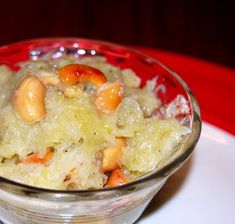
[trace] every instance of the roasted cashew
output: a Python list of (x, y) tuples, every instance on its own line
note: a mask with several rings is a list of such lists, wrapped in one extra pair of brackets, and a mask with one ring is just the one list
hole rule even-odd
[(13, 105), (15, 110), (26, 123), (32, 124), (37, 122), (44, 118), (46, 115), (45, 103), (44, 102), (46, 90), (45, 86), (43, 84), (37, 77), (33, 76), (29, 76), (22, 80), (22, 81), (17, 88), (14, 93), (13, 100)]

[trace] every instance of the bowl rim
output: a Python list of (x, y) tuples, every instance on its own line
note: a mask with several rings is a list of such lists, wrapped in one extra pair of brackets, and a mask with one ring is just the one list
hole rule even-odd
[(186, 93), (188, 97), (192, 112), (192, 118), (191, 127), (196, 126), (196, 132), (193, 140), (185, 151), (172, 161), (166, 164), (158, 170), (145, 175), (135, 180), (119, 186), (115, 187), (104, 188), (84, 190), (58, 190), (52, 189), (42, 188), (21, 183), (0, 176), (0, 186), (3, 186), (5, 190), (13, 192), (7, 187), (17, 187), (13, 191), (15, 194), (19, 190), (24, 190), (29, 191), (35, 193), (43, 193), (51, 195), (61, 195), (65, 196), (72, 195), (80, 196), (89, 194), (104, 193), (113, 193), (117, 191), (123, 191), (127, 190), (154, 179), (161, 178), (169, 175), (168, 172), (183, 163), (190, 156), (198, 141), (201, 133), (201, 115), (198, 103), (192, 91), (180, 76), (170, 68), (161, 62), (157, 59), (150, 56), (140, 51), (128, 46), (124, 46), (106, 41), (94, 39), (74, 37), (53, 37), (51, 38), (38, 38), (25, 40), (0, 46), (0, 51), (7, 49), (11, 47), (16, 47), (23, 44), (34, 44), (37, 42), (42, 42), (42, 48), (45, 41), (47, 44), (59, 42), (73, 41), (78, 44), (80, 41), (87, 42), (97, 44), (107, 45), (111, 47), (117, 47), (131, 52), (135, 54), (140, 55), (148, 59), (157, 64), (168, 72), (178, 81), (183, 88)]

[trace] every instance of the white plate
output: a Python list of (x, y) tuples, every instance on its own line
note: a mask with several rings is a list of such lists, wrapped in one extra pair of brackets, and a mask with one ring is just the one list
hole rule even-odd
[(137, 223), (140, 224), (156, 224), (154, 223), (168, 224), (172, 223), (177, 224), (207, 224), (211, 223), (216, 224), (235, 224), (235, 137), (213, 126), (203, 122), (203, 128), (201, 137), (197, 146), (192, 156), (183, 167), (170, 178), (162, 189), (153, 200), (141, 218)]

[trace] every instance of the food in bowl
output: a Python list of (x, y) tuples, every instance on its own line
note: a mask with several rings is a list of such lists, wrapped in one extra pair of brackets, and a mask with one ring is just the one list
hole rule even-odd
[[(98, 56), (102, 56), (106, 63), (114, 65), (120, 70), (131, 69), (141, 80), (140, 88), (150, 91), (151, 95), (160, 99), (158, 109), (149, 112), (145, 106), (139, 102), (140, 92), (139, 88), (131, 88), (132, 96), (140, 105), (144, 119), (154, 118), (158, 120), (177, 120), (180, 125), (188, 128), (188, 134), (180, 136), (180, 143), (168, 153), (161, 154), (160, 162), (156, 161), (156, 168), (145, 175), (145, 171), (137, 171), (132, 166), (128, 169), (123, 165), (114, 171), (104, 172), (107, 179), (111, 173), (126, 178), (127, 183), (117, 187), (107, 187), (107, 182), (101, 187), (77, 188), (76, 183), (61, 189), (41, 187), (30, 186), (22, 181), (13, 178), (0, 176), (0, 217), (7, 222), (23, 224), (28, 223), (110, 223), (114, 224), (125, 223), (135, 223), (156, 193), (160, 190), (166, 181), (186, 160), (192, 152), (200, 136), (201, 124), (200, 111), (196, 100), (191, 91), (180, 77), (171, 70), (159, 62), (139, 52), (114, 44), (99, 41), (74, 38), (57, 38), (53, 39), (45, 39), (31, 40), (0, 47), (0, 64), (5, 65), (17, 72), (17, 64), (32, 59), (30, 63), (46, 61), (50, 64), (57, 58), (71, 60), (53, 69), (58, 76), (58, 70), (67, 65), (81, 63), (80, 59), (87, 61), (89, 57), (98, 60)], [(56, 113), (52, 114), (56, 121), (53, 126), (56, 127), (56, 122), (62, 121), (62, 134), (44, 121), (49, 120), (48, 109), (46, 103), (47, 95), (54, 87), (47, 84), (40, 85), (45, 91), (45, 96), (41, 94), (37, 95), (39, 102), (44, 98), (44, 107), (38, 107), (42, 110), (34, 110), (32, 114), (24, 114), (25, 110), (20, 109), (17, 105), (22, 105), (13, 100), (16, 96), (16, 89), (20, 90), (20, 83), (28, 83), (23, 81), (26, 76), (35, 76), (39, 79), (37, 75), (22, 72), (14, 75), (11, 70), (4, 66), (0, 74), (11, 73), (13, 81), (5, 75), (1, 78), (3, 83), (0, 88), (2, 108), (7, 108), (7, 104), (14, 105), (15, 120), (11, 120), (12, 127), (23, 126), (27, 128), (30, 123), (31, 131), (22, 129), (22, 133), (14, 130), (9, 133), (8, 140), (12, 135), (18, 142), (13, 145), (19, 147), (24, 151), (22, 145), (27, 143), (34, 151), (29, 150), (25, 157), (16, 156), (8, 159), (6, 155), (2, 156), (2, 152), (9, 152), (1, 149), (1, 161), (6, 165), (16, 159), (15, 165), (20, 164), (31, 154), (30, 160), (37, 161), (41, 166), (37, 165), (38, 170), (42, 169), (42, 163), (48, 169), (58, 152), (56, 147), (38, 144), (44, 150), (35, 149), (36, 143), (51, 138), (68, 137), (67, 133), (73, 133), (71, 140), (75, 138), (77, 125), (71, 116), (65, 116), (67, 120), (63, 122), (62, 114), (77, 109), (68, 103), (62, 108), (58, 107)], [(86, 121), (80, 124), (81, 131), (97, 130), (101, 131), (97, 122), (101, 120), (110, 124), (106, 116), (115, 115), (121, 106), (128, 89), (125, 85), (126, 81), (118, 78), (110, 79), (102, 69), (94, 65), (90, 65), (83, 61), (82, 63), (103, 72), (108, 82), (112, 83), (119, 79), (123, 86), (124, 92), (118, 105), (114, 111), (108, 114), (98, 111), (94, 97), (91, 105), (99, 118), (92, 120), (91, 113), (87, 113)], [(57, 172), (69, 164), (68, 159), (56, 164), (52, 174), (52, 182), (57, 180)], [(96, 84), (78, 83), (74, 85), (84, 85), (81, 90), (89, 93), (93, 91), (95, 97), (97, 89)], [(131, 133), (137, 122), (130, 120), (131, 128), (127, 129), (117, 126), (117, 130), (126, 133)], [(103, 150), (95, 156), (95, 161), (101, 163), (104, 154)], [(28, 175), (34, 176), (33, 172), (41, 178), (40, 172), (36, 172), (32, 167), (31, 172), (23, 171)], [(89, 107), (77, 99), (80, 104), (79, 111)], [(69, 96), (79, 94), (69, 90), (68, 95), (65, 99), (69, 100)], [(114, 139), (113, 146), (117, 144), (119, 138), (114, 136), (110, 139)], [(79, 158), (89, 155), (89, 150), (83, 152)], [(96, 146), (94, 141), (86, 141), (87, 145)], [(40, 123), (43, 128), (44, 133), (37, 131)], [(70, 176), (65, 171), (65, 180), (69, 182)], [(24, 137), (23, 143), (19, 141), (18, 134)], [(142, 131), (140, 127), (134, 130), (134, 134)], [(105, 138), (111, 135), (113, 130), (111, 128)], [(132, 146), (125, 142), (125, 150)], [(77, 153), (74, 153), (71, 163), (76, 159)], [(149, 155), (154, 152), (154, 148), (149, 148)], [(64, 89), (58, 91), (63, 97)], [(29, 138), (33, 139), (32, 147), (29, 142)], [(83, 167), (84, 174), (90, 171)], [(47, 172), (42, 172), (50, 180)], [(57, 101), (51, 99), (51, 103), (55, 104)], [(30, 120), (22, 122), (23, 117)], [(79, 58), (79, 62), (74, 62), (75, 58)], [(127, 141), (132, 137), (123, 137)], [(133, 75), (129, 75), (124, 78), (128, 79)], [(85, 142), (84, 138), (79, 144)], [(70, 101), (75, 101), (73, 96)], [(146, 86), (146, 80), (150, 80)], [(169, 143), (163, 146), (169, 147)], [(151, 102), (146, 104), (152, 106)], [(74, 87), (68, 84), (67, 87)], [(140, 152), (143, 158), (144, 153)], [(114, 184), (121, 184), (119, 181)], [(76, 189), (71, 191), (66, 189)], [(20, 170), (17, 166), (16, 171)], [(1, 123), (3, 118), (1, 114)]]
[(134, 180), (145, 174), (150, 172), (157, 168), (161, 161), (172, 153), (183, 137), (189, 133), (190, 129), (182, 124), (175, 116), (158, 116), (161, 111), (166, 107), (157, 96), (154, 90), (156, 80), (149, 80), (143, 87), (139, 77), (130, 69), (121, 69), (107, 62), (105, 57), (94, 57), (76, 58), (67, 56), (54, 59), (44, 59), (30, 60), (19, 64), (20, 68), (16, 73), (4, 65), (0, 67), (0, 104), (1, 108), (0, 117), (1, 124), (0, 131), (0, 176), (25, 184), (48, 189), (67, 190), (97, 189), (107, 187), (115, 187)]

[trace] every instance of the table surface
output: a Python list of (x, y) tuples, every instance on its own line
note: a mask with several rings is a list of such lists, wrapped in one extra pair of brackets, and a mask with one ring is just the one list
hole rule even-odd
[(173, 70), (181, 76), (185, 81), (194, 93), (199, 103), (201, 110), (203, 120), (208, 122), (231, 133), (235, 136), (235, 69), (233, 69), (209, 62), (200, 59), (174, 53), (170, 52), (161, 51), (156, 49), (139, 47), (133, 47), (150, 56), (157, 59), (162, 62)]

